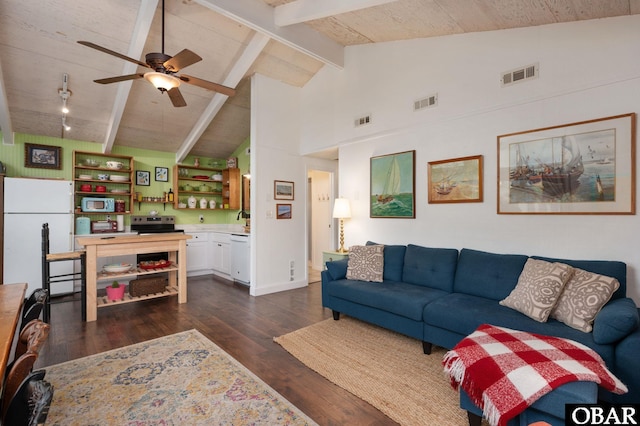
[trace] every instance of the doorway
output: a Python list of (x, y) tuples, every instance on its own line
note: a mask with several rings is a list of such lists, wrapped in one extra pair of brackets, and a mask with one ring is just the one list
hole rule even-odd
[(308, 180), (307, 219), (308, 263), (310, 271), (320, 271), (323, 269), (322, 260), (323, 251), (331, 251), (335, 245), (335, 235), (334, 224), (335, 220), (332, 217), (332, 202), (334, 198), (333, 186), (334, 184), (334, 173), (320, 170), (308, 170)]

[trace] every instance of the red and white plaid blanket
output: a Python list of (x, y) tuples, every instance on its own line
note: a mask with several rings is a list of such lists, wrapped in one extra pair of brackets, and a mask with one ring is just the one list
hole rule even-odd
[(607, 369), (603, 360), (595, 351), (577, 342), (566, 339), (523, 332), (495, 326), (483, 324), (471, 334), (458, 343), (454, 348), (446, 353), (443, 359), (444, 370), (449, 375), (453, 388), (462, 387), (474, 403), (483, 410), (484, 417), (493, 425), (505, 425), (508, 420), (518, 415), (539, 398), (557, 387), (572, 381), (592, 381), (612, 392), (622, 394), (627, 392), (627, 387)]

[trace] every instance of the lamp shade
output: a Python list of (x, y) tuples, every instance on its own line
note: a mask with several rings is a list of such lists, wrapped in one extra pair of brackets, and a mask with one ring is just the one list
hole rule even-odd
[(349, 200), (345, 198), (336, 198), (335, 200), (333, 212), (333, 218), (351, 218), (351, 212), (350, 207)]
[(153, 84), (156, 88), (167, 91), (171, 89), (180, 85), (181, 81), (177, 78), (171, 75), (158, 72), (148, 72), (144, 74), (144, 78)]

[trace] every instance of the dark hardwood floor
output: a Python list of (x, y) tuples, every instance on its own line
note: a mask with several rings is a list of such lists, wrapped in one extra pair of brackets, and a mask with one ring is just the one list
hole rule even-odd
[(51, 304), (51, 332), (35, 367), (43, 367), (194, 328), (201, 332), (304, 412), (320, 425), (393, 425), (397, 424), (372, 406), (342, 389), (306, 367), (271, 339), (331, 317), (331, 312), (321, 306), (321, 283), (314, 283), (305, 288), (252, 298), (247, 288), (213, 276), (188, 278), (188, 304), (178, 304), (176, 296), (98, 309), (98, 320), (90, 323), (81, 322), (80, 301)]

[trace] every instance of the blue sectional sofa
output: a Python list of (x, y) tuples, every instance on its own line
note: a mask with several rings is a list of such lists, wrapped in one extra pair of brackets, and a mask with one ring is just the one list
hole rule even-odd
[(433, 344), (450, 349), (480, 325), (486, 323), (541, 334), (558, 336), (578, 341), (595, 350), (601, 355), (610, 370), (628, 386), (629, 394), (617, 395), (601, 389), (598, 398), (611, 403), (640, 403), (640, 369), (637, 365), (637, 357), (640, 352), (639, 310), (631, 298), (626, 297), (626, 264), (618, 261), (591, 261), (547, 258), (532, 256), (536, 259), (564, 263), (570, 266), (617, 279), (621, 285), (595, 318), (592, 332), (583, 332), (550, 318), (545, 322), (539, 322), (513, 309), (499, 304), (514, 288), (529, 256), (523, 255), (490, 253), (471, 249), (432, 248), (411, 245), (384, 245), (383, 282), (369, 282), (347, 279), (348, 258), (328, 263), (322, 274), (322, 305), (332, 310), (334, 319), (338, 321), (341, 313), (422, 340), (425, 354), (430, 353)]

